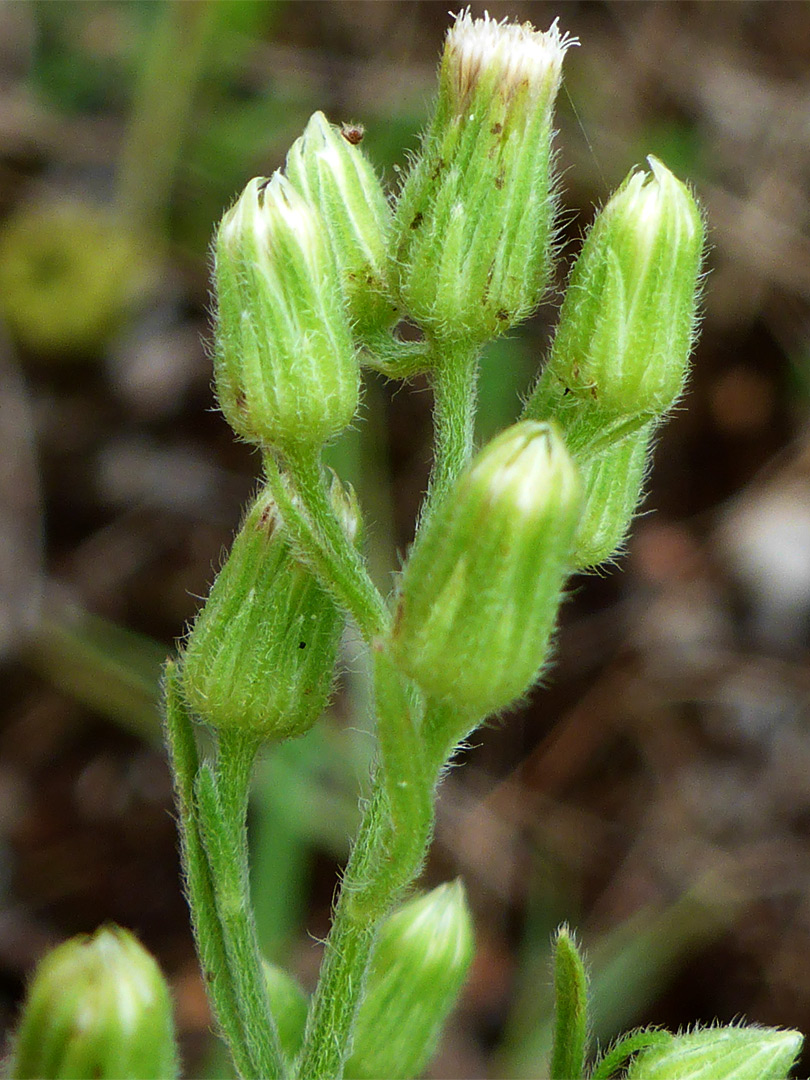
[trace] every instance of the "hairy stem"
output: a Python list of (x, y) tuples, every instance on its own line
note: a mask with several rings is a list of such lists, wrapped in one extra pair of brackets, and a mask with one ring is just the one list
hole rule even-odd
[(429, 843), (433, 819), (433, 797), (438, 771), (427, 764), (418, 732), (414, 726), (412, 704), (399, 678), (380, 649), (375, 651), (376, 687), (381, 760), (372, 780), (372, 792), (346, 870), (310, 1013), (297, 1075), (303, 1080), (334, 1080), (342, 1075), (343, 1064), (351, 1052), (351, 1038), (381, 920), (420, 870)]
[(194, 789), (199, 767), (199, 762), (192, 724), (184, 706), (178, 680), (177, 663), (168, 662), (165, 672), (165, 729), (175, 787), (186, 894), (200, 962), (215, 1016), (240, 1075), (244, 1077), (259, 1076), (259, 1066), (244, 1039), (237, 998), (231, 978), (222, 930), (216, 905), (213, 876), (202, 841), (196, 816)]
[(434, 460), (427, 497), (420, 515), (420, 528), (429, 518), (472, 456), (478, 373), (478, 349), (457, 345), (435, 348), (438, 360), (431, 377), (434, 396)]
[(265, 455), (265, 468), (268, 481), (285, 523), (297, 545), (324, 585), (351, 614), (367, 642), (385, 633), (390, 620), (385, 602), (371, 580), (361, 556), (343, 531), (331, 505), (323, 480), (319, 451), (286, 452), (287, 477), (282, 475), (275, 457), (269, 454)]
[(195, 792), (202, 837), (208, 856), (228, 967), (239, 1014), (242, 1035), (256, 1069), (255, 1075), (272, 1080), (285, 1076), (285, 1065), (269, 1005), (249, 891), (248, 853), (246, 817), (250, 778), (258, 747), (256, 736), (241, 732), (220, 732), (216, 773), (207, 762), (197, 772)]

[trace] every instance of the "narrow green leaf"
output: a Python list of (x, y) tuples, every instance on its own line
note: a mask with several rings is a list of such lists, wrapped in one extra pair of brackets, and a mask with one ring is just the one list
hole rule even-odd
[(555, 1021), (554, 1040), (550, 1074), (552, 1080), (579, 1080), (583, 1075), (587, 1034), (587, 977), (583, 961), (567, 926), (563, 924), (557, 932), (554, 949)]

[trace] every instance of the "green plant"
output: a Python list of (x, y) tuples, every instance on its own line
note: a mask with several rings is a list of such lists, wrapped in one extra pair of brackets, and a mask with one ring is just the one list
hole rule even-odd
[[(549, 358), (519, 420), (476, 453), (472, 444), (480, 347), (531, 314), (547, 290), (555, 248), (555, 187), (552, 145), (553, 106), (569, 41), (554, 24), (547, 33), (461, 14), (447, 36), (434, 115), (391, 211), (353, 131), (338, 130), (317, 113), (288, 155), (286, 173), (252, 181), (219, 226), (215, 247), (216, 326), (215, 371), (219, 404), (235, 432), (262, 451), (266, 483), (166, 683), (167, 726), (177, 784), (190, 900), (200, 953), (220, 1026), (242, 1075), (319, 1078), (379, 1074), (362, 1019), (386, 1003), (411, 1001), (428, 956), (385, 962), (394, 905), (419, 873), (431, 835), (436, 788), (454, 751), (486, 717), (506, 709), (530, 689), (545, 666), (565, 583), (572, 571), (599, 565), (619, 551), (639, 500), (653, 433), (683, 392), (695, 330), (704, 233), (701, 215), (689, 190), (658, 161), (632, 173), (598, 214), (572, 272)], [(251, 769), (262, 743), (302, 732), (316, 720), (335, 672), (335, 628), (342, 612), (351, 615), (371, 652), (378, 752), (361, 825), (343, 879), (318, 983), (296, 1053), (291, 1053), (286, 1000), (302, 1015), (300, 996), (274, 993), (264, 974), (247, 897), (246, 800)], [(362, 364), (399, 379), (427, 372), (435, 400), (435, 461), (414, 544), (389, 600), (374, 587), (357, 546), (359, 507), (320, 463), (323, 445), (352, 422), (358, 410)], [(592, 1075), (644, 1075), (645, 1060), (663, 1076), (680, 1075), (665, 1062), (697, 1054), (704, 1076), (727, 1076), (723, 1047), (747, 1038), (781, 1077), (791, 1065), (800, 1037), (745, 1028), (690, 1034), (635, 1033), (604, 1056)], [(580, 956), (565, 928), (556, 942), (557, 1021), (551, 1073), (558, 1078), (584, 1075), (587, 1030), (586, 979)], [(467, 948), (432, 977), (441, 1006), (403, 1009), (398, 1028), (405, 1050), (383, 1067), (387, 1075), (416, 1076), (438, 1034), (428, 1021), (449, 1011), (470, 958)], [(216, 729), (216, 752), (199, 759), (194, 719)], [(417, 343), (400, 341), (395, 326), (406, 317), (423, 331)]]
[[(689, 190), (659, 160), (631, 173), (596, 217), (571, 274), (550, 354), (519, 419), (476, 452), (473, 441), (480, 349), (527, 317), (545, 296), (553, 267), (556, 237), (553, 112), (565, 52), (574, 43), (553, 26), (546, 31), (459, 14), (446, 39), (434, 115), (393, 206), (387, 200), (353, 130), (334, 128), (317, 112), (288, 155), (286, 172), (252, 181), (219, 225), (214, 247), (217, 312), (214, 357), (218, 403), (234, 431), (262, 454), (262, 484), (203, 609), (165, 676), (166, 730), (175, 780), (187, 890), (201, 963), (219, 1028), (243, 1077), (321, 1078), (419, 1075), (462, 986), (472, 955), (472, 931), (461, 885), (446, 886), (396, 907), (422, 868), (432, 832), (436, 791), (453, 754), (486, 718), (507, 709), (530, 690), (546, 667), (565, 585), (572, 572), (600, 565), (620, 551), (639, 501), (653, 434), (683, 393), (695, 333), (704, 236), (702, 216)], [(341, 885), (317, 986), (310, 1002), (291, 977), (261, 956), (250, 900), (246, 813), (251, 772), (263, 746), (304, 733), (316, 723), (333, 686), (339, 633), (347, 616), (355, 622), (371, 657), (377, 748), (360, 824)], [(323, 447), (358, 416), (363, 365), (396, 380), (426, 373), (434, 392), (435, 452), (433, 470), (412, 548), (389, 598), (374, 586), (362, 554), (362, 514), (354, 494), (322, 466)], [(802, 1044), (799, 1033), (740, 1027), (707, 1029), (679, 1035), (647, 1030), (626, 1035), (589, 1067), (587, 977), (579, 951), (565, 926), (554, 940), (556, 1012), (551, 1077), (784, 1078)], [(402, 341), (395, 327), (405, 318), (422, 330), (418, 341)]]

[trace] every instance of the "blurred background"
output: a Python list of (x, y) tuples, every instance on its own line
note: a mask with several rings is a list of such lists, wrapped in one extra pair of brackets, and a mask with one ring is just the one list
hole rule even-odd
[[(525, 709), (485, 728), (443, 786), (426, 885), (463, 875), (476, 921), (479, 953), (431, 1077), (540, 1077), (549, 1041), (549, 934), (563, 918), (576, 928), (591, 958), (595, 1035), (603, 1042), (630, 1025), (747, 1020), (810, 1029), (810, 6), (800, 3), (583, 3), (489, 3), (489, 12), (547, 26), (555, 16), (582, 44), (568, 54), (558, 116), (565, 245), (553, 302), (485, 355), (478, 434), (484, 440), (512, 420), (543, 356), (567, 268), (596, 206), (650, 152), (692, 183), (708, 214), (711, 245), (702, 335), (689, 394), (659, 439), (643, 512), (616, 567), (574, 580), (558, 637), (557, 663)], [(0, 781), (0, 1025), (11, 1026), (26, 977), (46, 948), (108, 920), (132, 928), (157, 956), (175, 991), (187, 1075), (228, 1075), (213, 1046), (182, 895), (170, 791), (157, 710), (159, 666), (206, 593), (260, 466), (215, 411), (210, 386), (207, 247), (216, 218), (249, 178), (276, 169), (313, 110), (366, 127), (365, 147), (393, 189), (427, 114), (448, 9), (445, 2), (262, 2), (258, 0), (11, 2), (0, 3)], [(267, 757), (258, 773), (251, 817), (256, 901), (263, 947), (313, 987), (337, 875), (357, 821), (356, 796), (373, 748), (361, 654), (347, 639), (344, 687), (326, 723)], [(332, 464), (358, 487), (368, 518), (373, 574), (384, 584), (407, 546), (430, 464), (430, 392), (368, 380), (361, 424), (330, 451)]]

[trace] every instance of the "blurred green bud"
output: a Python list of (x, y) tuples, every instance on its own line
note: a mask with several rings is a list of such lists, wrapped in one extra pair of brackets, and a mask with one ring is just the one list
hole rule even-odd
[(654, 424), (648, 423), (643, 428), (601, 452), (578, 462), (584, 491), (583, 511), (575, 538), (572, 565), (578, 569), (593, 568), (619, 553), (641, 499), (648, 461), (648, 453)]
[(467, 975), (474, 953), (474, 933), (462, 881), (456, 880), (406, 903), (386, 920), (382, 927), (369, 974), (365, 996), (358, 1013), (351, 1056), (345, 1066), (345, 1080), (406, 1080), (421, 1075), (434, 1052), (447, 1018), (454, 1007)]
[(627, 1073), (627, 1080), (786, 1080), (802, 1046), (803, 1036), (797, 1031), (753, 1027), (732, 1026), (705, 1029), (675, 1036), (670, 1042), (641, 1052), (634, 1060)]
[(526, 420), (507, 429), (480, 452), (424, 526), (403, 573), (392, 641), (392, 655), (400, 669), (431, 695), (447, 700), (466, 714), (483, 715), (504, 708), (528, 690), (538, 676), (545, 660), (565, 578), (571, 567), (571, 549), (581, 510), (581, 488), (577, 471), (555, 427)]
[(264, 960), (263, 967), (271, 1013), (275, 1022), (282, 1051), (288, 1059), (293, 1059), (301, 1047), (307, 1018), (308, 1004), (307, 996), (296, 979), (279, 966)]
[(359, 144), (363, 130), (357, 126), (337, 128), (330, 124), (322, 112), (316, 112), (310, 119), (303, 134), (293, 145), (288, 154), (285, 169), (288, 179), (303, 197), (321, 212), (340, 274), (349, 315), (358, 338), (391, 326), (397, 310), (387, 294), (387, 243), (391, 220), (391, 212), (379, 179)]
[(571, 274), (547, 368), (538, 387), (541, 400), (528, 404), (527, 415), (540, 419), (553, 415), (542, 400), (555, 393), (572, 397), (569, 405), (580, 401), (592, 408), (595, 422), (612, 417), (642, 415), (658, 418), (672, 407), (683, 391), (697, 323), (697, 300), (704, 236), (701, 214), (689, 190), (660, 162), (650, 157), (651, 172), (637, 171), (630, 175), (597, 216)]
[(4, 223), (0, 236), (0, 310), (13, 335), (24, 347), (49, 359), (68, 358), (96, 359), (140, 297), (144, 295), (155, 267), (144, 242), (134, 237), (113, 214), (100, 207), (50, 201), (24, 207)]
[(552, 127), (554, 102), (559, 88), (564, 54), (573, 41), (560, 33), (556, 22), (543, 34), (531, 26), (473, 18), (465, 9), (448, 32), (440, 68), (437, 107), (400, 196), (395, 215), (394, 266), (403, 305), (427, 333), (441, 340), (485, 341), (505, 331), (532, 312), (544, 295), (551, 269), (554, 226)]
[(91, 937), (78, 936), (57, 947), (40, 963), (28, 991), (14, 1045), (8, 1075), (14, 1080), (87, 1080), (90, 1076), (99, 1080), (164, 1080), (177, 1076), (178, 1070), (170, 995), (165, 981), (155, 961), (130, 933), (116, 927), (104, 927)]
[[(309, 731), (327, 705), (345, 616), (309, 569), (293, 551), (278, 509), (266, 489), (255, 500), (204, 605), (191, 630), (182, 656), (182, 683), (188, 706), (201, 719), (216, 729), (244, 729), (268, 739), (285, 739)], [(331, 489), (332, 503), (349, 538), (355, 540), (361, 519), (353, 492), (347, 494), (336, 478)]]
[(250, 443), (280, 447), (320, 445), (349, 425), (358, 405), (359, 369), (341, 289), (339, 273), (322, 218), (278, 171), (270, 180), (255, 178), (220, 222), (215, 243), (215, 279), (217, 298), (217, 319), (215, 349), (215, 381), (220, 407), (232, 428)]

